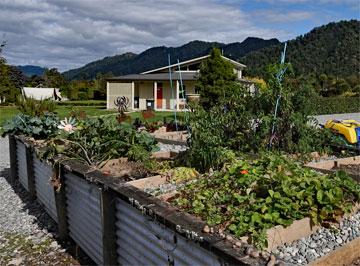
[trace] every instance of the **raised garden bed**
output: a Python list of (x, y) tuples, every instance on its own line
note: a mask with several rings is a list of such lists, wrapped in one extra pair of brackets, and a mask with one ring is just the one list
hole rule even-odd
[(360, 156), (355, 156), (353, 157), (343, 158), (339, 159), (327, 160), (319, 162), (311, 162), (305, 165), (317, 171), (319, 171), (325, 173), (333, 173), (339, 170), (343, 170), (344, 171), (355, 180), (360, 183)]
[[(98, 264), (109, 263), (115, 261), (120, 264), (132, 263), (157, 262), (161, 264), (169, 260), (174, 263), (215, 265), (223, 263), (235, 264), (264, 265), (270, 260), (270, 253), (260, 253), (247, 243), (247, 238), (238, 239), (230, 233), (222, 234), (203, 231), (207, 224), (197, 217), (188, 214), (173, 207), (170, 203), (176, 192), (176, 188), (183, 182), (191, 182), (192, 178), (185, 177), (178, 180), (173, 180), (173, 187), (157, 196), (151, 196), (148, 192), (152, 193), (162, 186), (169, 185), (169, 177), (159, 175), (132, 180), (125, 176), (116, 177), (95, 169), (75, 161), (64, 160), (61, 164), (60, 171), (61, 186), (57, 193), (54, 189), (56, 204), (56, 214), (59, 220), (59, 229), (66, 235), (72, 237), (87, 254)], [(294, 222), (288, 227), (277, 226), (267, 230), (268, 247), (269, 251), (285, 243), (289, 243), (297, 239), (308, 236), (318, 228), (311, 226), (309, 217)], [(152, 155), (160, 160), (168, 159), (177, 154), (169, 152), (160, 152)], [(18, 144), (33, 149), (29, 143), (25, 144), (23, 138), (17, 138)], [(46, 206), (39, 193), (34, 192), (38, 200)], [(42, 180), (47, 180), (50, 170), (43, 173)], [(145, 254), (143, 259), (136, 257), (139, 252)], [(39, 165), (38, 158), (34, 155), (33, 160)], [(30, 177), (30, 183), (36, 181)], [(174, 252), (168, 252), (175, 247)], [(133, 239), (132, 244), (127, 241)], [(45, 209), (51, 214), (50, 209)]]

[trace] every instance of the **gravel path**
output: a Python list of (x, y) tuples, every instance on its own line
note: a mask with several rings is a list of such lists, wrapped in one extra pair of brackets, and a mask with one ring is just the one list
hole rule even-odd
[[(56, 241), (56, 224), (45, 212), (38, 203), (34, 201), (30, 201), (26, 191), (18, 184), (13, 187), (8, 183), (9, 171), (9, 159), (8, 138), (0, 138), (0, 265), (37, 265), (41, 264), (52, 265), (79, 265), (79, 261), (75, 260), (67, 251), (67, 250)], [(68, 249), (72, 248), (67, 243), (64, 243)]]
[(346, 113), (344, 114), (338, 114), (320, 115), (314, 116), (318, 121), (321, 124), (325, 124), (327, 120), (331, 119), (342, 120), (349, 119), (353, 119), (359, 121), (360, 121), (360, 113)]
[(321, 257), (356, 238), (360, 237), (360, 211), (354, 215), (348, 218), (344, 219), (344, 221), (340, 223), (340, 228), (321, 228), (309, 237), (295, 241), (289, 245), (282, 246), (273, 251), (276, 256), (284, 261), (288, 265), (304, 265), (320, 257)]

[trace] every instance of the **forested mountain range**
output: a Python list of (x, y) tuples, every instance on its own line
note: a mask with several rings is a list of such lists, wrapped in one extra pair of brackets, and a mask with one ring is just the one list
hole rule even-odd
[(16, 67), (25, 75), (25, 76), (30, 77), (34, 75), (38, 76), (42, 76), (43, 75), (46, 68), (40, 67), (41, 66), (29, 65), (23, 65), (25, 66), (20, 65)]
[[(342, 21), (335, 23), (331, 23), (315, 28), (308, 33), (287, 42), (286, 61), (291, 63), (296, 75), (319, 75), (324, 74), (328, 76), (347, 77), (354, 75), (359, 75), (360, 65), (360, 21), (356, 20)], [(238, 60), (248, 66), (246, 70), (247, 75), (254, 76), (264, 76), (266, 65), (280, 61), (279, 60), (280, 53), (284, 46), (283, 42), (260, 50), (251, 52)]]
[[(82, 67), (64, 72), (65, 77), (70, 80), (77, 79), (91, 79), (95, 78), (97, 73), (107, 73), (111, 72), (114, 76), (135, 73), (139, 73), (151, 69), (167, 65), (167, 56), (170, 52), (173, 64), (178, 59), (181, 61), (208, 54), (212, 47), (218, 47), (222, 49), (224, 55), (247, 65), (245, 75), (252, 76), (264, 77), (267, 64), (275, 63), (279, 61), (280, 53), (283, 48), (284, 44), (275, 39), (266, 40), (250, 37), (241, 42), (226, 44), (214, 42), (193, 41), (179, 47), (167, 47), (163, 46), (151, 48), (139, 54), (127, 53), (121, 55), (111, 56), (90, 63)], [(350, 20), (330, 23), (320, 27), (315, 28), (309, 32), (294, 39), (287, 41), (288, 44), (286, 56), (286, 61), (292, 64), (294, 71), (297, 76), (318, 75), (325, 74), (326, 76), (347, 78), (348, 77), (358, 80), (359, 75), (360, 57), (360, 21), (356, 20)]]
[(226, 44), (214, 42), (193, 41), (179, 47), (166, 47), (164, 46), (151, 48), (139, 54), (129, 53), (104, 58), (90, 63), (82, 67), (64, 72), (65, 77), (69, 79), (91, 79), (95, 78), (97, 73), (102, 73), (104, 74), (110, 72), (114, 75), (121, 75), (134, 73), (138, 73), (155, 68), (167, 65), (168, 63), (168, 54), (171, 54), (172, 63), (176, 63), (177, 59), (181, 61), (190, 59), (208, 54), (212, 47), (218, 47), (222, 49), (224, 54), (234, 59), (237, 59), (252, 51), (255, 51), (259, 49), (281, 43), (276, 39), (265, 40), (263, 39), (250, 37), (241, 42)]

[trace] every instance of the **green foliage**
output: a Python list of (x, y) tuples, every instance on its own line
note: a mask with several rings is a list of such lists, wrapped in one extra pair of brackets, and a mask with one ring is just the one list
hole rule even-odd
[(314, 108), (313, 113), (317, 115), (327, 114), (342, 113), (347, 113), (360, 112), (360, 101), (359, 96), (355, 97), (315, 97), (312, 99), (312, 103)]
[[(360, 63), (359, 37), (360, 35), (360, 21), (356, 20), (342, 21), (335, 23), (331, 23), (314, 29), (308, 33), (288, 42), (288, 47), (286, 57), (293, 66), (296, 77), (304, 76), (301, 79), (306, 82), (310, 82), (325, 96), (338, 95), (347, 90), (352, 90), (360, 81), (360, 77), (356, 71)], [(246, 65), (246, 74), (252, 76), (266, 77), (266, 66), (279, 61), (278, 55), (283, 48), (283, 44), (278, 44), (248, 54), (244, 57), (238, 60)]]
[(33, 98), (25, 98), (22, 96), (18, 96), (16, 101), (17, 109), (22, 113), (31, 116), (40, 116), (47, 112), (54, 112), (54, 111), (56, 107), (56, 103), (53, 101), (48, 99), (38, 100), (37, 100)]
[(233, 84), (236, 80), (236, 76), (233, 70), (233, 65), (229, 62), (225, 60), (221, 57), (221, 53), (219, 49), (214, 48), (211, 52), (209, 57), (201, 64), (200, 70), (200, 74), (195, 85), (195, 90), (200, 93), (200, 103), (204, 108), (208, 109), (212, 107), (217, 105), (221, 99), (226, 97), (232, 92), (226, 89)]
[(127, 153), (127, 156), (130, 161), (139, 161), (144, 162), (150, 159), (151, 153), (142, 146), (138, 144), (135, 144), (130, 147)]
[(187, 211), (202, 217), (210, 226), (219, 225), (227, 227), (227, 229), (238, 237), (246, 235), (250, 236), (255, 244), (263, 248), (265, 244), (265, 230), (277, 225), (289, 226), (293, 221), (306, 217), (310, 217), (313, 223), (318, 224), (324, 221), (335, 221), (345, 212), (350, 211), (354, 203), (360, 201), (360, 185), (343, 172), (338, 172), (329, 176), (319, 174), (292, 161), (283, 156), (268, 153), (263, 155), (257, 160), (239, 160), (222, 170), (206, 176), (188, 184), (180, 191), (180, 196), (174, 200), (174, 204)]
[(61, 154), (73, 159), (79, 160), (89, 165), (100, 167), (110, 159), (124, 157), (130, 155), (130, 159), (135, 161), (144, 160), (149, 156), (150, 152), (156, 149), (156, 142), (154, 138), (146, 132), (136, 132), (130, 125), (114, 123), (115, 121), (99, 118), (95, 119), (89, 119), (82, 121), (75, 132), (71, 134), (64, 134), (54, 139), (49, 140), (48, 150), (42, 155), (47, 158), (51, 158), (57, 154)]
[(84, 101), (62, 101), (57, 103), (57, 105), (66, 106), (102, 106), (106, 107), (106, 101), (102, 100), (86, 100)]
[(18, 94), (20, 94), (20, 86), (23, 85), (21, 81), (22, 81), (23, 77), (15, 68), (8, 65), (7, 66), (6, 59), (2, 56), (2, 52), (6, 45), (6, 41), (2, 41), (0, 44), (0, 103), (9, 103), (14, 102)]
[(59, 122), (59, 118), (55, 114), (51, 113), (44, 113), (44, 115), (40, 117), (35, 116), (31, 116), (24, 114), (20, 114), (5, 122), (2, 128), (2, 135), (3, 137), (8, 134), (23, 135), (37, 139), (46, 139), (50, 137), (55, 135), (58, 131), (57, 127)]

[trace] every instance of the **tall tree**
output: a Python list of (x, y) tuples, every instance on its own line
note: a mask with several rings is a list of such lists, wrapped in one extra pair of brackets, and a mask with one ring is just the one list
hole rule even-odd
[(200, 68), (200, 74), (197, 81), (194, 89), (200, 93), (200, 103), (206, 110), (217, 104), (221, 98), (225, 98), (228, 94), (230, 90), (224, 89), (232, 86), (236, 79), (236, 75), (234, 72), (232, 64), (222, 58), (220, 50), (214, 47), (211, 52), (209, 57), (203, 62)]

